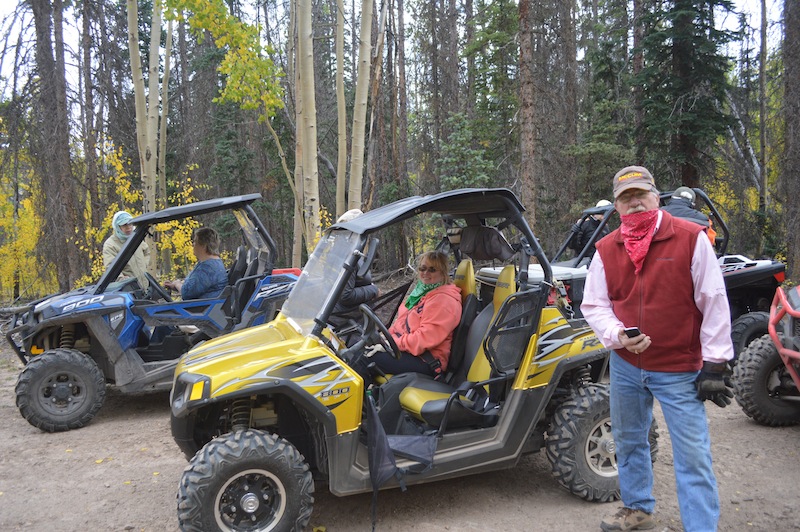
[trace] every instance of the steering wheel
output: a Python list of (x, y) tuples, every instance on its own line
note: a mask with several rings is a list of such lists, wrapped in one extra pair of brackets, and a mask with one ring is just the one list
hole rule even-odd
[(153, 298), (154, 294), (158, 296), (168, 302), (172, 302), (173, 300), (169, 294), (158, 282), (149, 272), (145, 272), (145, 276), (149, 283), (148, 294), (150, 299), (156, 300), (159, 298)]
[(378, 343), (389, 353), (393, 355), (395, 359), (399, 360), (402, 355), (393, 337), (382, 321), (378, 318), (370, 307), (365, 304), (360, 304), (359, 309), (364, 318), (362, 329), (363, 333), (363, 339), (374, 339)]

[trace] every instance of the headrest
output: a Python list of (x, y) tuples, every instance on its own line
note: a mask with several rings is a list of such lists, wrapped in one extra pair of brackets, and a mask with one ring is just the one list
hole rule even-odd
[(493, 296), (493, 304), (496, 312), (507, 298), (516, 292), (516, 271), (514, 265), (509, 264), (504, 267), (498, 276)]
[(463, 259), (459, 264), (454, 275), (454, 284), (460, 288), (462, 303), (470, 295), (477, 295), (477, 291), (473, 265), (471, 259)]
[(477, 225), (464, 227), (461, 232), (460, 247), (461, 252), (476, 260), (488, 260), (492, 259), (507, 260), (513, 256), (515, 252), (511, 246), (499, 230), (493, 227)]

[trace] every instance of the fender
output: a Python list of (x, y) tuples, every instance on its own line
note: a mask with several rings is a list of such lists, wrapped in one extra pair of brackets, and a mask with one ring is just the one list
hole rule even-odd
[(309, 394), (293, 381), (279, 379), (243, 390), (224, 395), (221, 399), (208, 397), (208, 386), (204, 387), (203, 397), (198, 400), (186, 400), (191, 395), (194, 384), (201, 381), (198, 376), (188, 373), (180, 374), (174, 384), (170, 399), (172, 410), (171, 419), (172, 435), (184, 453), (193, 454), (195, 445), (193, 437), (195, 421), (199, 412), (223, 401), (227, 402), (240, 398), (247, 398), (255, 395), (262, 396), (285, 396), (299, 409), (303, 410), (323, 427), (326, 439), (337, 436), (337, 426), (336, 419), (329, 408), (317, 401), (309, 401)]

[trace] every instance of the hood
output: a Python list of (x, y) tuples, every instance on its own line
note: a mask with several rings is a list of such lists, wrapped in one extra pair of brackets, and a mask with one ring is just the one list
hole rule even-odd
[(427, 294), (423, 299), (427, 298), (434, 294), (441, 295), (445, 295), (452, 298), (460, 303), (461, 301), (461, 291), (459, 287), (454, 284), (445, 284), (433, 290)]
[(93, 292), (94, 284), (76, 289), (67, 293), (54, 295), (43, 299), (34, 305), (33, 312), (40, 315), (42, 319), (50, 319), (63, 314), (69, 314), (78, 311), (92, 310), (98, 307), (120, 306), (125, 304), (125, 297), (120, 293), (112, 293), (96, 295)]

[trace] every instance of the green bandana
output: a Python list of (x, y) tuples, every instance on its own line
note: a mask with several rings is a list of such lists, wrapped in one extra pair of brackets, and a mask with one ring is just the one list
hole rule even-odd
[(411, 309), (418, 303), (421, 298), (434, 289), (442, 285), (444, 283), (438, 283), (426, 284), (419, 280), (411, 293), (407, 299), (405, 303), (406, 308)]

